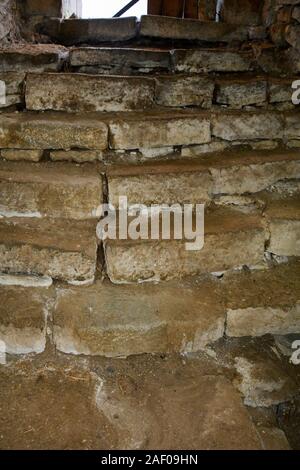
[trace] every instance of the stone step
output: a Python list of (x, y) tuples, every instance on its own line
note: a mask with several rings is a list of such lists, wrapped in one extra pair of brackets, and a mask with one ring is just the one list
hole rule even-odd
[(267, 140), (285, 140), (299, 139), (300, 132), (298, 114), (292, 112), (286, 115), (273, 111), (216, 111), (212, 112), (188, 110), (183, 111), (179, 110), (165, 110), (145, 113), (124, 113), (107, 118), (110, 130), (110, 148), (117, 150), (135, 150), (141, 148), (153, 148), (210, 143), (212, 138), (219, 139), (229, 142), (235, 142)]
[(150, 162), (145, 162), (141, 165), (133, 165), (127, 164), (108, 167), (106, 171), (108, 183), (109, 202), (117, 207), (120, 196), (127, 196), (129, 204), (143, 204), (147, 205), (156, 204), (190, 203), (197, 204), (208, 202), (218, 195), (240, 195), (248, 193), (256, 193), (263, 190), (282, 179), (288, 180), (300, 177), (300, 156), (298, 150), (268, 151), (232, 151), (231, 152), (208, 157), (204, 156), (193, 159), (181, 159)]
[(92, 220), (88, 221), (73, 221), (57, 219), (50, 219), (11, 218), (7, 219), (0, 219), (0, 272), (10, 274), (22, 274), (46, 276), (76, 284), (93, 282), (96, 270), (97, 255), (96, 222)]
[(188, 353), (200, 351), (219, 339), (225, 334), (232, 337), (249, 336), (255, 337), (270, 334), (300, 333), (300, 313), (299, 309), (300, 291), (300, 266), (298, 261), (284, 265), (280, 265), (266, 271), (252, 271), (228, 274), (221, 279), (212, 278), (202, 279), (191, 279), (179, 282), (171, 282), (158, 285), (149, 284), (124, 286), (115, 286), (106, 281), (102, 282), (98, 281), (91, 287), (67, 287), (63, 285), (47, 288), (0, 286), (1, 298), (5, 300), (0, 307), (0, 338), (7, 346), (7, 353), (41, 352), (45, 345), (46, 329), (57, 349), (65, 353), (106, 356), (111, 357), (124, 357), (137, 354), (174, 352)]
[(81, 72), (111, 74), (120, 74), (124, 75), (132, 73), (147, 73), (171, 71), (171, 54), (169, 50), (154, 48), (132, 48), (126, 47), (122, 48), (112, 47), (77, 47), (70, 49), (70, 64), (73, 70)]
[(53, 314), (53, 338), (56, 348), (64, 353), (110, 356), (126, 356), (130, 354), (151, 353), (160, 353), (174, 351), (193, 351), (205, 346), (209, 341), (214, 341), (223, 336), (224, 330), (224, 317), (218, 292), (218, 286), (210, 282), (205, 283), (197, 288), (182, 288), (179, 300), (177, 286), (133, 286), (129, 288), (122, 286), (114, 286), (107, 283), (98, 283), (84, 290), (80, 288), (73, 290), (57, 289), (57, 297)]
[(164, 45), (156, 47), (152, 45), (139, 45), (128, 47), (113, 46), (77, 47), (69, 49), (62, 46), (51, 44), (39, 44), (6, 46), (5, 48), (0, 48), (0, 74), (9, 72), (16, 73), (33, 72), (37, 73), (48, 72), (56, 72), (71, 67), (71, 71), (95, 74), (118, 74), (125, 75), (164, 72), (168, 71), (174, 73), (224, 73), (237, 72), (244, 73), (253, 72), (284, 76), (288, 73), (293, 75), (298, 73), (296, 58), (291, 57), (291, 50), (286, 51), (273, 46), (263, 48), (257, 53), (252, 49), (241, 49), (234, 47), (212, 47), (204, 46), (192, 47), (179, 45), (179, 47), (172, 43), (169, 47)]
[(152, 108), (154, 104), (155, 88), (155, 81), (147, 78), (123, 77), (102, 77), (89, 75), (73, 74), (28, 74), (26, 82), (26, 109), (38, 111), (43, 110), (68, 111), (109, 111), (107, 112), (142, 110)]
[(238, 109), (244, 108), (248, 110), (255, 107), (293, 109), (294, 105), (291, 100), (291, 87), (296, 77), (281, 79), (272, 78), (264, 76), (244, 76), (237, 78), (233, 75), (225, 77), (198, 75), (157, 75), (152, 78), (125, 76), (105, 76), (69, 73), (49, 74), (36, 74), (28, 73), (26, 79), (26, 106), (27, 110), (42, 111), (46, 110), (76, 112), (111, 112), (145, 110), (153, 108), (176, 107), (183, 107), (192, 106), (206, 109), (210, 108), (219, 109), (227, 108)]
[(244, 266), (255, 267), (263, 263), (265, 247), (267, 236), (261, 217), (257, 215), (244, 214), (236, 210), (225, 208), (219, 208), (207, 213), (205, 217), (204, 242), (204, 248), (191, 251), (187, 249), (186, 240), (167, 239), (142, 239), (134, 240), (129, 238), (125, 240), (119, 238), (115, 239), (108, 239), (104, 241), (104, 247), (107, 273), (111, 281), (116, 284), (122, 284), (138, 282), (158, 282), (163, 280), (176, 279), (184, 277), (215, 272), (222, 272)]
[(271, 197), (267, 199), (267, 205), (264, 213), (268, 221), (268, 227), (270, 234), (270, 240), (266, 250), (270, 253), (282, 257), (292, 257), (290, 256), (300, 257), (300, 192), (298, 194), (292, 197), (281, 198)]
[(238, 41), (243, 42), (248, 40), (248, 29), (242, 26), (213, 22), (205, 22), (189, 19), (184, 19), (162, 16), (142, 15), (141, 20), (140, 33), (141, 37), (147, 37), (171, 40), (179, 40), (196, 41), (210, 43), (229, 43), (233, 41)]
[(51, 39), (67, 46), (79, 44), (97, 44), (111, 42), (125, 42), (135, 38), (137, 35), (138, 30), (137, 19), (134, 17), (126, 17), (122, 18), (88, 19), (66, 19), (62, 20), (58, 19), (49, 19), (42, 24), (40, 31), (50, 37)]
[(0, 207), (0, 217), (23, 217), (40, 218), (44, 217), (66, 219), (97, 219), (100, 215), (100, 205), (103, 201), (102, 177), (93, 165), (89, 165), (77, 167), (67, 163), (40, 163), (2, 162), (0, 164), (0, 192), (1, 196)]
[(53, 71), (53, 72), (61, 70), (62, 66), (67, 60), (69, 56), (68, 49), (62, 46), (51, 44), (19, 44), (0, 48), (0, 73), (5, 72), (22, 72), (27, 71), (38, 72)]
[(82, 149), (102, 150), (107, 148), (108, 144), (108, 127), (102, 120), (95, 117), (50, 113), (45, 114), (37, 113), (4, 113), (0, 115), (0, 149), (20, 149), (24, 150), (51, 149), (57, 150)]
[(249, 28), (243, 26), (212, 22), (203, 22), (196, 20), (172, 18), (171, 17), (153, 16), (143, 15), (141, 19), (140, 27), (138, 27), (137, 19), (133, 17), (106, 19), (64, 19), (66, 20), (52, 19), (44, 22), (40, 27), (40, 32), (48, 36), (53, 40), (65, 45), (89, 44), (94, 45), (113, 42), (124, 42), (135, 39), (143, 41), (143, 38), (155, 38), (160, 40), (177, 41), (192, 41), (208, 43), (230, 43), (233, 41), (246, 42), (249, 38)]
[(154, 48), (141, 47), (137, 48), (131, 47), (120, 48), (114, 47), (78, 47), (70, 49), (70, 65), (74, 71), (96, 73), (115, 73), (120, 74), (137, 73), (146, 73), (158, 71), (202, 73), (229, 72), (248, 72), (254, 70), (262, 70), (252, 51), (241, 51), (235, 48), (223, 48), (225, 47), (211, 48), (204, 47), (195, 49)]

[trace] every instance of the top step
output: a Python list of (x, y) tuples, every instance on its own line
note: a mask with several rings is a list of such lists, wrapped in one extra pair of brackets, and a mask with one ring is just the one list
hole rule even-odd
[(47, 35), (53, 40), (65, 45), (91, 44), (95, 45), (103, 43), (118, 42), (125, 42), (136, 39), (141, 40), (147, 40), (147, 38), (176, 41), (192, 41), (208, 43), (229, 43), (233, 41), (245, 42), (250, 38), (250, 29), (243, 26), (212, 22), (203, 22), (196, 20), (175, 18), (159, 16), (150, 16), (146, 15), (141, 17), (140, 24), (135, 17), (104, 19), (71, 19), (61, 20), (57, 18), (51, 19), (45, 22), (39, 26), (40, 32)]

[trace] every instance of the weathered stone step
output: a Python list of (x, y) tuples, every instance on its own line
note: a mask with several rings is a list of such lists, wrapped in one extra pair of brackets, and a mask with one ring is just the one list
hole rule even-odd
[(210, 22), (202, 22), (197, 20), (187, 19), (182, 19), (164, 16), (143, 15), (141, 18), (140, 35), (143, 37), (147, 37), (172, 40), (180, 40), (197, 41), (209, 43), (229, 43), (233, 41), (245, 42), (248, 38), (248, 29), (243, 26), (233, 25), (224, 23)]
[(47, 327), (57, 349), (65, 353), (108, 356), (113, 357), (128, 356), (134, 354), (176, 352), (187, 353), (201, 350), (225, 335), (235, 337), (274, 334), (300, 333), (300, 268), (299, 261), (264, 271), (244, 272), (227, 275), (221, 280), (211, 279), (191, 279), (187, 281), (165, 283), (161, 285), (143, 284), (145, 285), (115, 286), (106, 281), (97, 283), (89, 287), (26, 288), (7, 286), (0, 286), (1, 301), (0, 310), (0, 339), (6, 343), (8, 353), (41, 352), (45, 347)]
[(233, 75), (224, 77), (199, 75), (157, 75), (152, 78), (125, 76), (105, 76), (69, 73), (49, 74), (36, 74), (28, 73), (26, 79), (26, 109), (37, 111), (47, 110), (75, 112), (103, 111), (108, 112), (145, 110), (153, 108), (176, 107), (183, 107), (192, 106), (206, 109), (210, 108), (221, 109), (225, 107), (235, 109), (261, 107), (293, 109), (291, 98), (292, 84), (296, 77), (277, 79), (264, 76), (243, 76), (238, 78)]
[(110, 112), (121, 111), (142, 110), (152, 108), (154, 104), (155, 90), (155, 82), (149, 78), (121, 77), (102, 77), (90, 75), (72, 74), (28, 74), (26, 82), (26, 108), (30, 110), (81, 111), (106, 111)]
[(273, 111), (240, 112), (236, 111), (219, 111), (214, 112), (187, 110), (169, 111), (164, 110), (146, 113), (124, 113), (107, 118), (110, 130), (110, 148), (117, 150), (132, 150), (140, 148), (152, 148), (209, 143), (213, 138), (222, 139), (229, 142), (234, 142), (266, 140), (299, 139), (299, 121), (298, 114), (292, 113), (286, 116)]
[(59, 71), (62, 67), (63, 63), (68, 59), (69, 53), (67, 49), (62, 46), (51, 44), (43, 44), (39, 45), (33, 44), (20, 44), (2, 48), (0, 48), (0, 73), (5, 72), (20, 72), (33, 71), (31, 72)]
[(265, 111), (236, 111), (172, 110), (160, 109), (156, 111), (111, 113), (87, 113), (83, 115), (57, 112), (41, 113), (32, 112), (0, 114), (0, 149), (39, 150), (43, 149), (56, 150), (104, 150), (109, 147), (113, 150), (124, 150), (153, 149), (176, 146), (184, 146), (209, 143), (214, 139), (221, 139), (227, 142), (248, 143), (266, 140), (287, 141), (292, 141), (296, 142), (300, 140), (299, 114), (295, 112), (281, 113), (273, 110)]
[(63, 150), (76, 149), (83, 149), (102, 150), (107, 148), (108, 144), (108, 127), (100, 118), (84, 116), (49, 113), (45, 114), (33, 113), (12, 113), (8, 114), (0, 114), (0, 149), (26, 149), (30, 150), (45, 149)]
[(9, 219), (0, 219), (0, 272), (11, 274), (45, 275), (57, 279), (74, 283), (81, 283), (93, 282), (95, 276), (97, 256), (96, 221), (72, 221), (57, 219), (45, 219), (11, 218)]
[(111, 74), (128, 74), (133, 72), (138, 73), (148, 73), (160, 71), (171, 71), (171, 54), (169, 50), (150, 48), (126, 48), (108, 47), (79, 47), (70, 49), (70, 62), (71, 68), (80, 72)]
[(127, 196), (129, 204), (156, 204), (191, 203), (198, 204), (208, 202), (217, 195), (222, 194), (239, 195), (247, 193), (256, 193), (264, 189), (282, 179), (300, 178), (300, 155), (298, 151), (284, 150), (282, 151), (257, 151), (245, 152), (237, 151), (208, 157), (201, 157), (191, 160), (183, 159), (160, 162), (146, 162), (142, 165), (118, 165), (107, 168), (109, 201), (116, 206), (120, 196)]
[(258, 54), (252, 49), (241, 50), (234, 47), (211, 47), (191, 48), (181, 45), (177, 47), (173, 44), (168, 47), (153, 48), (148, 45), (132, 47), (80, 47), (69, 49), (54, 44), (28, 45), (21, 44), (7, 47), (0, 49), (0, 73), (10, 72), (14, 73), (21, 72), (55, 72), (60, 71), (70, 65), (72, 70), (86, 73), (113, 74), (125, 75), (155, 72), (214, 73), (256, 72), (280, 75), (295, 74), (299, 72), (296, 62), (296, 58), (290, 57), (290, 52), (273, 47), (266, 47)]
[(70, 49), (70, 63), (72, 71), (77, 71), (85, 73), (112, 74), (126, 75), (131, 74), (156, 72), (161, 71), (193, 73), (244, 73), (251, 72), (266, 73), (272, 75), (284, 76), (288, 73), (293, 75), (298, 73), (300, 69), (297, 65), (297, 57), (292, 57), (291, 50), (285, 50), (272, 46), (260, 48), (258, 53), (253, 49), (239, 49), (235, 47), (207, 47), (207, 45), (199, 47), (179, 46), (172, 43), (169, 47), (159, 46), (150, 49), (149, 45), (134, 47), (105, 47), (101, 46), (95, 47), (79, 47)]
[(103, 201), (102, 176), (97, 173), (97, 169), (94, 165), (77, 167), (73, 165), (62, 163), (53, 164), (49, 163), (36, 164), (15, 162), (2, 162), (0, 164), (0, 217), (43, 217), (73, 219), (95, 219), (100, 217), (100, 205)]
[(219, 48), (177, 49), (172, 48), (166, 49), (155, 49), (143, 47), (137, 48), (130, 47), (125, 48), (107, 47), (78, 47), (70, 50), (70, 64), (73, 70), (88, 73), (119, 73), (123, 74), (134, 73), (147, 73), (162, 70), (172, 72), (208, 73), (221, 72), (247, 72), (260, 69), (259, 65), (252, 51), (241, 51), (237, 49), (220, 47)]
[[(47, 325), (48, 316), (50, 313), (51, 299), (53, 303), (54, 290), (45, 288), (29, 288), (10, 286), (1, 286), (0, 287), (1, 296), (0, 315), (0, 339), (5, 345), (5, 352), (8, 354), (19, 354), (40, 353), (44, 351), (46, 345)], [(1, 352), (4, 352), (2, 348)]]
[(265, 242), (267, 236), (261, 218), (256, 215), (245, 215), (236, 210), (221, 208), (205, 214), (204, 247), (197, 251), (188, 251), (184, 240), (163, 240), (147, 239), (131, 240), (109, 239), (104, 242), (104, 246), (107, 274), (112, 282), (118, 284), (136, 282), (157, 281), (182, 278), (188, 276), (214, 272), (221, 272), (246, 265), (250, 267), (259, 265), (263, 262)]
[(136, 37), (138, 29), (136, 17), (124, 17), (125, 18), (89, 19), (67, 19), (63, 20), (57, 19), (51, 19), (43, 23), (40, 31), (56, 41), (67, 46), (79, 44), (96, 44), (108, 42), (126, 42)]
[(42, 33), (47, 35), (53, 40), (65, 45), (90, 44), (94, 45), (111, 42), (123, 42), (134, 39), (150, 38), (156, 38), (161, 40), (186, 41), (193, 41), (209, 43), (229, 43), (233, 41), (246, 42), (249, 38), (249, 32), (247, 27), (222, 23), (210, 22), (202, 22), (195, 20), (171, 18), (172, 17), (152, 16), (145, 15), (141, 17), (140, 29), (138, 26), (137, 19), (133, 17), (124, 18), (102, 19), (69, 19), (63, 20), (55, 19), (51, 19), (43, 23), (40, 29)]

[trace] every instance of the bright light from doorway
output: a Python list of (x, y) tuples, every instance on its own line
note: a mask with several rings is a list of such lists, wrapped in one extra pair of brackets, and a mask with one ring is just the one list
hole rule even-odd
[[(83, 9), (82, 18), (108, 18), (112, 17), (123, 7), (129, 3), (129, 0), (110, 0), (109, 2), (106, 0), (83, 0)], [(139, 17), (142, 15), (147, 14), (147, 0), (139, 0), (139, 2), (126, 12), (123, 16), (134, 16)]]

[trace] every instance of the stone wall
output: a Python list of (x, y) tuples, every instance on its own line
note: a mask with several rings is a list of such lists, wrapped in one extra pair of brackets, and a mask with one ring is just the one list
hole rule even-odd
[(11, 42), (17, 39), (18, 37), (17, 25), (16, 16), (17, 13), (15, 0), (0, 0), (0, 44), (3, 44)]
[[(0, 103), (0, 278), (3, 284), (48, 289), (30, 311), (23, 301), (24, 292), (20, 290), (21, 308), (13, 290), (3, 294), (5, 311), (0, 313), (0, 338), (12, 353), (40, 352), (45, 348), (47, 331), (58, 349), (67, 353), (119, 356), (149, 352), (195, 352), (224, 335), (231, 336), (297, 333), (300, 329), (299, 270), (293, 268), (293, 258), (300, 256), (300, 153), (299, 105), (292, 103), (292, 84), (300, 72), (300, 63), (288, 61), (287, 53), (297, 51), (297, 42), (271, 43), (266, 36), (250, 41), (252, 26), (159, 17), (144, 17), (139, 26), (135, 19), (82, 20), (53, 18), (54, 24), (59, 24), (58, 44), (19, 44), (0, 50), (0, 79), (6, 90), (5, 100)], [(205, 245), (202, 251), (186, 251), (184, 240), (101, 240), (97, 238), (102, 202), (109, 202), (119, 209), (119, 196), (127, 196), (129, 204), (206, 203)], [(205, 276), (211, 273), (215, 277), (194, 292), (190, 309), (182, 289), (151, 285), (144, 290), (139, 284), (180, 279), (187, 276)], [(251, 275), (236, 302), (227, 301), (232, 282), (216, 284), (215, 279), (231, 273), (241, 280), (244, 272)], [(295, 1), (289, 19), (283, 25), (285, 34), (298, 25)], [(147, 47), (128, 47), (128, 38), (139, 41), (144, 37)], [(274, 24), (284, 17), (281, 6), (272, 10)], [(170, 47), (148, 47), (157, 40)], [(283, 261), (288, 264), (280, 269), (270, 269)], [(255, 25), (256, 32), (267, 31), (263, 25)], [(74, 38), (84, 46), (74, 48)], [(10, 29), (2, 37), (10, 38)], [(143, 309), (152, 301), (151, 309)]]

